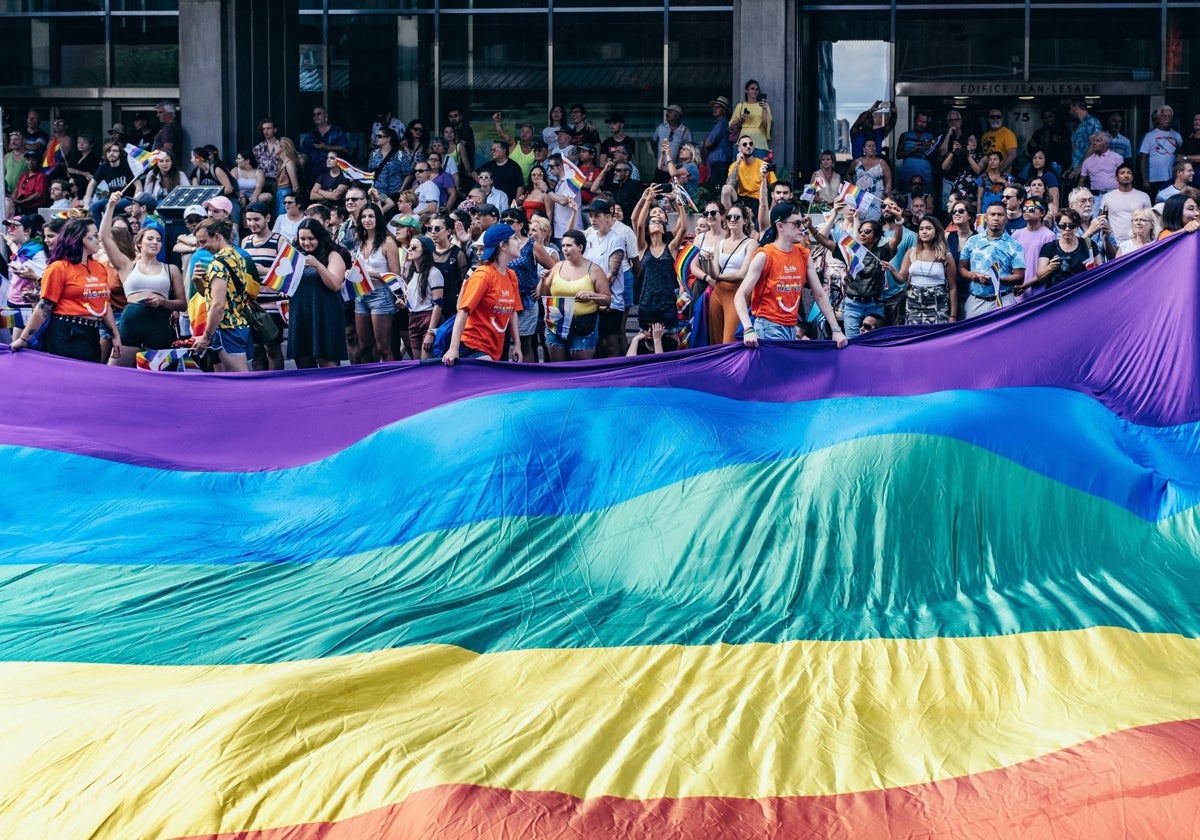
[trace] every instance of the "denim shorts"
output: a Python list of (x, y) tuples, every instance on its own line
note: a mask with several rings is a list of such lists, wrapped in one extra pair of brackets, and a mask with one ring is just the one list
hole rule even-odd
[(354, 315), (393, 315), (397, 312), (395, 296), (389, 288), (383, 286), (365, 295), (354, 298)]
[(230, 355), (245, 355), (248, 361), (253, 361), (253, 340), (250, 329), (246, 327), (240, 328), (221, 328), (216, 331), (211, 344), (213, 350), (220, 351)]
[(781, 325), (762, 317), (755, 317), (753, 321), (754, 330), (759, 340), (795, 340), (797, 336), (797, 327)]
[(598, 342), (599, 334), (600, 319), (596, 319), (594, 328), (588, 333), (581, 335), (570, 334), (566, 340), (560, 338), (547, 329), (545, 337), (548, 346), (562, 349), (566, 349), (570, 352), (580, 352), (594, 350)]

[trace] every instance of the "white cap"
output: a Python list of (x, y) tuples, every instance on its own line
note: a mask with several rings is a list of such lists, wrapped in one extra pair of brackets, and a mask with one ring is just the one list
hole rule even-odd
[(184, 218), (195, 216), (208, 217), (208, 213), (206, 209), (200, 205), (193, 204), (187, 207), (184, 213)]

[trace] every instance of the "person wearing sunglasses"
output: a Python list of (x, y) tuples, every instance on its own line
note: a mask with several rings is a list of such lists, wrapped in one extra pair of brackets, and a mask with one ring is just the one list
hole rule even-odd
[[(898, 252), (905, 230), (901, 224), (893, 224), (887, 242), (882, 241), (885, 236), (883, 222), (878, 219), (865, 219), (852, 213), (850, 207), (842, 200), (833, 205), (833, 212), (821, 227), (813, 230), (816, 240), (833, 254), (843, 253), (839, 242), (843, 237), (842, 230), (831, 236), (835, 219), (846, 212), (846, 222), (854, 222), (848, 230), (866, 250), (861, 254), (862, 266), (857, 272), (848, 272), (846, 279), (846, 293), (842, 305), (844, 327), (847, 335), (857, 335), (863, 319), (872, 314), (887, 321), (887, 307), (884, 296), (888, 275), (898, 277), (898, 271), (890, 264)], [(899, 291), (893, 294), (892, 298), (902, 298), (904, 287), (902, 280), (896, 284)], [(892, 300), (896, 319), (902, 317), (898, 301)]]
[[(1044, 222), (1048, 209), (1046, 203), (1038, 198), (1028, 197), (1022, 202), (1021, 211), (1024, 218), (1024, 227), (1010, 232), (1012, 236), (1022, 248), (1026, 266), (1036, 266), (1043, 247), (1055, 241), (1055, 234)], [(1021, 300), (1026, 300), (1036, 294), (1036, 289), (1024, 285), (1015, 292)]]
[(773, 185), (777, 179), (768, 162), (756, 156), (754, 138), (744, 134), (738, 140), (738, 155), (730, 170), (725, 184), (722, 190), (722, 201), (727, 207), (739, 202), (750, 208), (752, 215), (757, 216), (760, 204), (760, 195), (764, 178), (768, 185)]
[[(391, 125), (384, 125), (375, 130), (373, 141), (373, 148), (370, 154), (367, 167), (374, 175), (372, 186), (381, 197), (386, 196), (393, 200), (400, 190), (405, 177), (399, 157), (399, 137)], [(383, 205), (382, 209), (386, 212), (389, 208)]]
[(1001, 156), (1000, 171), (1008, 174), (1016, 157), (1018, 146), (1016, 136), (1013, 131), (1004, 125), (1002, 108), (994, 107), (989, 110), (987, 117), (988, 130), (982, 135), (980, 142), (982, 150), (985, 155), (995, 152)]
[[(776, 229), (775, 241), (760, 248), (751, 259), (746, 275), (735, 296), (735, 309), (743, 330), (743, 343), (750, 348), (758, 347), (762, 340), (796, 340), (803, 296), (806, 284), (828, 324), (836, 325), (837, 321), (808, 249), (803, 243), (809, 219), (791, 204), (783, 203), (772, 209), (770, 220)], [(847, 336), (835, 326), (832, 335), (837, 347), (842, 349), (847, 343)]]

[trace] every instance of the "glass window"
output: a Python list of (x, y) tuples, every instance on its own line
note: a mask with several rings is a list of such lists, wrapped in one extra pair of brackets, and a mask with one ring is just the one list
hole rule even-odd
[(609, 13), (584, 13), (556, 14), (554, 24), (555, 58), (554, 100), (567, 108), (577, 102), (586, 104), (593, 124), (602, 138), (609, 134), (603, 121), (610, 112), (621, 112), (625, 119), (625, 132), (639, 141), (636, 164), (646, 178), (653, 173), (654, 161), (648, 142), (654, 130), (663, 120), (663, 20), (660, 8), (657, 14), (623, 13), (621, 27), (614, 27)]
[[(441, 114), (436, 115), (435, 130), (440, 132), (449, 108), (460, 108), (472, 126), (476, 139), (476, 156), (483, 161), (487, 140), (496, 136), (491, 114), (501, 111), (506, 129), (511, 133), (516, 122), (528, 122), (534, 126), (537, 135), (546, 124), (546, 105), (549, 82), (547, 67), (547, 16), (543, 14), (523, 15), (444, 15), (441, 20)], [(555, 26), (564, 17), (558, 15)]]
[(48, 12), (99, 12), (104, 10), (103, 0), (0, 0), (0, 14)]
[(103, 17), (67, 17), (35, 18), (9, 18), (4, 21), (6, 46), (4, 60), (0, 64), (0, 83), (11, 85), (55, 86), (103, 86), (107, 84)]
[(816, 49), (816, 69), (818, 109), (817, 148), (834, 150), (839, 160), (848, 160), (854, 155), (849, 130), (860, 114), (869, 110), (876, 101), (890, 101), (892, 97), (891, 67), (888, 16), (876, 13), (860, 13), (853, 16), (818, 16), (813, 20)]
[(329, 20), (329, 99), (330, 119), (350, 133), (352, 160), (365, 160), (369, 150), (368, 134), (377, 117), (389, 112), (406, 122), (418, 116), (429, 103), (421, 100), (429, 88), (428, 79), (421, 76), (432, 60), (432, 18), (428, 16), (370, 15), (330, 16)]
[(177, 85), (179, 81), (179, 49), (178, 16), (139, 17), (135, 16), (113, 16), (111, 22), (114, 47), (115, 85)]
[(732, 12), (671, 12), (670, 19), (670, 43), (669, 58), (668, 99), (684, 108), (684, 118), (698, 144), (712, 126), (710, 101), (719, 95), (731, 96), (735, 85), (732, 76)]
[(111, 8), (113, 12), (178, 12), (179, 6), (179, 0), (111, 0)]
[(957, 10), (952, 14), (942, 12), (896, 13), (896, 72), (898, 81), (1023, 79), (1024, 73), (1024, 10), (1019, 8), (1010, 10)]
[(1063, 80), (1086, 81), (1109, 80), (1150, 81), (1160, 77), (1161, 7), (1139, 10), (1108, 9), (1102, 16), (1081, 11), (1041, 10), (1035, 7), (1031, 13), (1030, 40), (1030, 80), (1058, 81)]

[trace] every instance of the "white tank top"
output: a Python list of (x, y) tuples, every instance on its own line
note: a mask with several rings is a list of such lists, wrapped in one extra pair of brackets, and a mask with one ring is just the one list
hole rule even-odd
[(911, 285), (915, 287), (936, 287), (945, 285), (946, 281), (944, 263), (940, 261), (927, 261), (914, 259), (911, 263), (909, 276)]
[(169, 297), (170, 287), (170, 277), (166, 266), (161, 263), (158, 264), (158, 273), (148, 274), (142, 271), (136, 262), (123, 281), (123, 286), (126, 296), (132, 299), (136, 295), (149, 292), (165, 297)]

